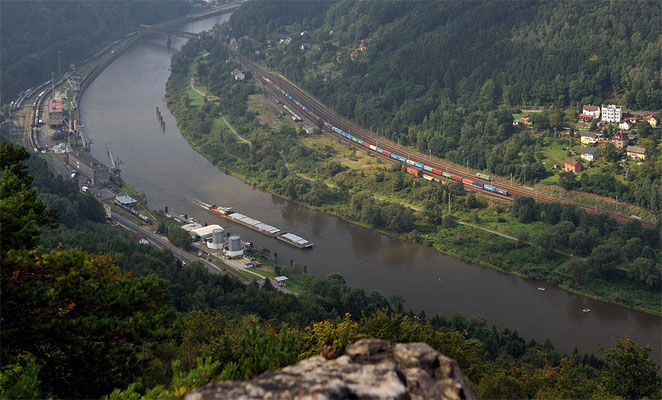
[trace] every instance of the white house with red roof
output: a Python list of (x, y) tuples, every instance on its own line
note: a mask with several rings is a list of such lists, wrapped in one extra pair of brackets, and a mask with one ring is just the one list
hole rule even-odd
[(600, 116), (600, 108), (597, 106), (592, 105), (588, 104), (590, 105), (584, 105), (582, 110), (582, 114), (593, 117), (594, 118), (599, 118)]

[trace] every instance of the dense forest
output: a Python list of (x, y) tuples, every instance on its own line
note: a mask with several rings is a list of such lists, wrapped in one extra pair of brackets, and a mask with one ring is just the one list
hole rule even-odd
[[(405, 312), (401, 298), (386, 299), (381, 295), (346, 286), (341, 275), (310, 279), (301, 295), (297, 297), (239, 282), (227, 276), (210, 275), (199, 265), (183, 266), (170, 255), (151, 246), (129, 242), (125, 233), (97, 222), (100, 217), (99, 206), (91, 206), (69, 225), (58, 225), (58, 212), (67, 212), (85, 197), (90, 204), (96, 201), (87, 194), (73, 193), (74, 184), (54, 178), (41, 159), (29, 159), (24, 149), (3, 143), (0, 148), (2, 164), (1, 210), (2, 311), (0, 391), (2, 398), (88, 398), (106, 396), (113, 398), (173, 398), (217, 379), (248, 379), (320, 353), (326, 344), (330, 347), (329, 357), (339, 357), (346, 345), (364, 336), (404, 342), (423, 341), (458, 361), (482, 398), (504, 398), (542, 396), (597, 397), (619, 395), (629, 397), (658, 396), (661, 384), (655, 363), (649, 358), (650, 348), (641, 348), (627, 339), (602, 352), (603, 358), (582, 354), (561, 355), (548, 343), (525, 342), (515, 331), (490, 329), (484, 319), (457, 315), (428, 317)], [(59, 206), (57, 212), (44, 204), (43, 198)]]
[(61, 71), (68, 71), (71, 63), (77, 64), (93, 55), (110, 42), (138, 29), (138, 25), (154, 23), (184, 15), (190, 8), (190, 3), (182, 0), (170, 1), (0, 1), (0, 46), (2, 53), (0, 68), (2, 75), (0, 97), (2, 103), (8, 103), (21, 91), (36, 84), (50, 79), (50, 72), (58, 73), (58, 50), (60, 54)]
[[(553, 138), (577, 118), (583, 104), (617, 102), (633, 109), (654, 110), (662, 108), (661, 10), (647, 1), (583, 2), (399, 2), (339, 1), (302, 5), (290, 13), (288, 2), (250, 2), (233, 14), (223, 34), (238, 39), (240, 51), (249, 57), (284, 74), (342, 115), (390, 139), (457, 163), (503, 176), (511, 176), (523, 183), (534, 183), (550, 175), (551, 171), (543, 165), (540, 151), (547, 138)], [(659, 136), (642, 124), (636, 134), (650, 155), (647, 166), (635, 166), (625, 185), (605, 176), (606, 188), (600, 193), (656, 211), (662, 206), (660, 195), (654, 188), (660, 185)], [(545, 106), (546, 112), (535, 115), (534, 131), (512, 127), (513, 116), (524, 107)], [(595, 193), (591, 182), (573, 187)], [(270, 23), (254, 24), (250, 21), (269, 19)], [(289, 37), (290, 44), (279, 42)]]

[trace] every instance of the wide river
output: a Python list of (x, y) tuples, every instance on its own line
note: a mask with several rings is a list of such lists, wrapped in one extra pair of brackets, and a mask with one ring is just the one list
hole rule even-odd
[[(570, 352), (576, 347), (583, 352), (597, 352), (598, 343), (607, 348), (627, 335), (639, 344), (653, 346), (659, 363), (661, 343), (661, 318), (566, 292), (546, 283), (546, 292), (537, 291), (539, 283), (499, 272), (444, 255), (433, 249), (399, 240), (359, 227), (335, 217), (311, 210), (267, 193), (222, 172), (191, 148), (182, 136), (164, 101), (165, 85), (169, 75), (170, 59), (174, 50), (167, 50), (164, 36), (151, 35), (142, 38), (99, 75), (83, 95), (81, 107), (82, 120), (93, 143), (93, 155), (107, 164), (106, 147), (110, 145), (114, 153), (124, 161), (122, 176), (128, 183), (144, 192), (152, 209), (163, 209), (166, 205), (171, 210), (189, 215), (208, 223), (217, 223), (257, 245), (278, 253), (279, 263), (284, 264), (292, 260), (308, 266), (309, 273), (322, 276), (336, 271), (344, 276), (348, 284), (361, 287), (368, 291), (377, 290), (387, 297), (398, 293), (406, 299), (405, 307), (418, 312), (423, 309), (428, 316), (460, 312), (466, 315), (483, 315), (492, 325), (518, 331), (526, 339), (551, 340), (559, 351)], [(233, 207), (237, 211), (303, 237), (316, 244), (312, 250), (301, 250), (210, 214), (195, 205), (194, 200)], [(227, 20), (230, 15), (222, 15), (176, 27), (184, 31), (201, 32)], [(155, 115), (157, 105), (165, 118), (166, 128), (164, 133)], [(173, 38), (173, 49), (180, 47), (185, 40)], [(590, 313), (581, 312), (586, 307), (592, 309)]]

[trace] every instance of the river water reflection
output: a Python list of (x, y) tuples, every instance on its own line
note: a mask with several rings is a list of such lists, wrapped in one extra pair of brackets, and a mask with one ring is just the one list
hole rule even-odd
[[(568, 293), (546, 283), (546, 292), (537, 291), (538, 283), (498, 272), (446, 256), (433, 249), (397, 240), (351, 224), (338, 218), (311, 210), (259, 190), (223, 173), (190, 147), (181, 135), (163, 100), (172, 52), (165, 48), (165, 38), (152, 34), (141, 39), (98, 76), (84, 94), (81, 106), (82, 120), (94, 145), (93, 154), (107, 164), (106, 147), (110, 145), (114, 153), (124, 161), (122, 176), (130, 184), (144, 191), (151, 208), (162, 209), (167, 206), (172, 210), (190, 215), (209, 223), (217, 223), (248, 240), (277, 252), (281, 264), (294, 260), (308, 267), (308, 272), (319, 276), (339, 271), (349, 284), (380, 291), (383, 295), (401, 294), (406, 300), (405, 306), (417, 311), (424, 310), (429, 317), (437, 313), (448, 314), (458, 311), (466, 315), (481, 315), (497, 327), (516, 330), (526, 339), (544, 340), (549, 337), (559, 351), (570, 352), (576, 347), (583, 352), (596, 352), (598, 343), (607, 347), (627, 335), (640, 345), (651, 344), (656, 350), (654, 357), (659, 359), (661, 318)], [(194, 200), (227, 206), (252, 217), (303, 237), (315, 243), (313, 250), (300, 250), (214, 216), (196, 206)], [(176, 29), (199, 32), (227, 20), (228, 14), (182, 25)], [(165, 133), (154, 114), (158, 105), (166, 124)], [(173, 39), (173, 49), (183, 45), (183, 39)], [(581, 313), (584, 307), (592, 308), (590, 313)]]

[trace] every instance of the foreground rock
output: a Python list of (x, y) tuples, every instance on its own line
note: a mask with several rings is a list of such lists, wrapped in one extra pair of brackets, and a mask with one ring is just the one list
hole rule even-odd
[(435, 399), (471, 399), (475, 398), (469, 381), (455, 361), (444, 356), (425, 343), (413, 343), (405, 344), (363, 339), (347, 347), (345, 355), (333, 360), (327, 360), (319, 355), (278, 371), (263, 374), (251, 381), (225, 381), (213, 383), (198, 389), (185, 397), (186, 400), (218, 399), (238, 400), (245, 399)]

